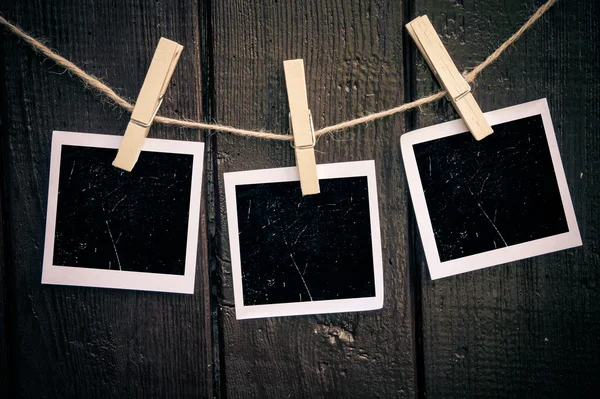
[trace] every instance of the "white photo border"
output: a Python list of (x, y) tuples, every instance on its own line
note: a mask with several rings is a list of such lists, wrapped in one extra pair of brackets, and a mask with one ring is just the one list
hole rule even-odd
[(430, 273), (432, 280), (545, 254), (570, 248), (581, 246), (582, 242), (561, 159), (548, 105), (546, 99), (538, 100), (485, 113), (486, 118), (491, 125), (507, 122), (537, 115), (541, 115), (546, 136), (564, 210), (568, 227), (568, 232), (526, 242), (448, 261), (441, 263), (417, 165), (413, 145), (466, 132), (469, 130), (461, 119), (413, 131), (401, 136), (401, 149), (413, 205)]
[(297, 167), (289, 167), (224, 173), (224, 180), (229, 234), (236, 318), (243, 319), (346, 312), (373, 310), (382, 308), (384, 293), (382, 252), (375, 167), (374, 160), (364, 161), (348, 162), (317, 165), (317, 173), (320, 180), (336, 178), (367, 177), (373, 263), (375, 287), (375, 297), (327, 300), (318, 301), (260, 305), (244, 305), (237, 211), (236, 186), (241, 185), (295, 181), (300, 182)]
[(194, 289), (200, 218), (202, 178), (204, 155), (204, 143), (196, 142), (155, 139), (145, 139), (142, 147), (142, 151), (193, 155), (191, 191), (185, 263), (184, 275), (178, 275), (99, 269), (54, 265), (53, 260), (61, 155), (62, 145), (118, 149), (123, 136), (71, 132), (53, 131), (48, 197), (45, 244), (43, 261), (42, 284), (80, 286), (194, 294)]

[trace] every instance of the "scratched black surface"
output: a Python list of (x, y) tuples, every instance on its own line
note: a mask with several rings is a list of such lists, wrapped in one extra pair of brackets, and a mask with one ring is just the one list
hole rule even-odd
[(184, 275), (190, 200), (193, 156), (188, 154), (179, 154), (152, 152), (142, 152), (136, 165), (131, 174), (110, 165), (116, 154), (116, 149), (85, 147), (62, 145), (53, 265)]
[(302, 197), (299, 181), (244, 185), (236, 186), (237, 207), (244, 305), (254, 305), (368, 297), (375, 296), (371, 233), (367, 177), (354, 177), (320, 180), (321, 194)]
[(568, 228), (541, 116), (537, 115), (493, 126), (494, 134), (478, 142), (468, 132), (414, 145), (415, 155), (441, 262), (567, 232)]

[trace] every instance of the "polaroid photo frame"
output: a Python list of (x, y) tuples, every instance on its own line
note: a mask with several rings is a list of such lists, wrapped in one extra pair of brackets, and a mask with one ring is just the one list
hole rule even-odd
[[(401, 146), (408, 184), (431, 278), (436, 279), (583, 245), (581, 239), (563, 168), (547, 102), (543, 99), (486, 113), (486, 117), (496, 132), (479, 142), (474, 140), (461, 119), (413, 131), (401, 136)], [(462, 209), (461, 198), (470, 203), (470, 209)], [(545, 172), (539, 169), (544, 165)], [(511, 218), (511, 214), (520, 216)]]
[[(238, 319), (374, 310), (382, 308), (384, 291), (379, 214), (374, 160), (316, 165), (321, 187), (321, 194), (301, 197), (298, 169), (291, 167), (225, 173), (224, 177), (236, 315)], [(331, 276), (309, 278), (305, 268), (314, 266), (301, 262), (302, 252), (319, 257), (331, 254), (330, 249), (349, 252), (355, 250), (372, 260), (371, 271), (366, 271), (372, 295), (362, 297), (345, 297), (338, 299), (309, 300), (311, 281), (315, 284), (332, 282)], [(284, 291), (294, 284), (299, 288), (298, 299), (279, 303), (275, 300), (267, 299), (259, 304), (250, 302), (250, 293), (244, 291), (244, 283), (249, 286), (248, 279), (263, 278), (265, 286), (280, 284)], [(295, 244), (300, 252), (283, 253), (281, 261), (268, 259), (266, 268), (261, 261), (249, 266), (240, 253), (257, 252), (260, 260), (260, 253), (271, 247), (270, 256), (276, 256), (280, 248), (288, 248)], [(265, 199), (256, 205), (241, 194), (255, 189), (261, 189), (287, 196), (287, 200), (272, 199), (273, 203), (267, 203), (270, 196), (257, 197)], [(239, 229), (240, 222), (252, 217), (264, 217), (264, 221), (246, 236), (256, 242), (240, 243), (240, 237), (245, 240), (245, 233)], [(356, 235), (347, 232), (334, 221), (341, 217), (342, 225), (363, 224), (357, 234), (368, 238), (356, 240)], [(290, 216), (287, 206), (293, 210), (305, 206), (310, 222), (299, 220), (302, 215)], [(337, 266), (337, 260), (324, 260), (322, 264), (314, 268), (329, 273)], [(286, 273), (282, 281), (276, 277), (263, 276), (275, 269)], [(352, 262), (360, 263), (353, 258), (349, 261), (340, 261), (346, 272), (353, 269)], [(316, 226), (321, 229), (317, 238), (311, 242), (308, 232)], [(311, 244), (326, 245), (322, 249), (311, 252)], [(257, 266), (262, 268), (252, 276), (248, 268)], [(343, 277), (332, 283), (350, 284)], [(270, 243), (260, 240), (267, 236), (273, 239)], [(273, 208), (278, 208), (279, 214), (269, 213)], [(363, 282), (350, 277), (359, 286)], [(352, 201), (356, 202), (357, 209), (351, 207)], [(280, 217), (291, 219), (281, 223)], [(361, 199), (351, 197), (356, 192)], [(325, 212), (315, 217), (313, 212)], [(263, 206), (262, 210), (257, 210), (256, 206)], [(336, 242), (336, 234), (342, 238)], [(278, 222), (280, 231), (274, 227)], [(355, 266), (360, 269), (364, 263)], [(332, 197), (333, 201), (324, 201)], [(323, 244), (324, 240), (332, 244)], [(350, 218), (356, 218), (354, 223)]]
[[(121, 171), (111, 165), (123, 136), (53, 131), (48, 198), (45, 245), (42, 276), (42, 284), (82, 286), (194, 294), (194, 288), (201, 200), (204, 143), (155, 139), (145, 139), (139, 161), (132, 172)], [(157, 264), (153, 263), (152, 254), (138, 254), (136, 249), (155, 245), (157, 235), (165, 244), (165, 256), (157, 249)], [(174, 161), (182, 171), (178, 178), (177, 170), (171, 170)], [(57, 231), (57, 208), (61, 209), (58, 219), (59, 228), (64, 230)], [(159, 230), (163, 228), (170, 229), (175, 226), (175, 232)], [(156, 220), (166, 221), (166, 225), (153, 223)], [(79, 159), (83, 165), (65, 159)], [(155, 170), (159, 177), (147, 174)], [(145, 192), (140, 192), (135, 187), (144, 187)], [(122, 191), (124, 186), (129, 190), (125, 195)], [(116, 185), (115, 178), (124, 179)], [(88, 223), (83, 228), (77, 222)], [(172, 265), (168, 259), (178, 259)], [(183, 209), (171, 210), (172, 205)], [(86, 198), (86, 190), (93, 192)], [(189, 198), (181, 198), (184, 191)], [(129, 220), (132, 215), (139, 219)]]

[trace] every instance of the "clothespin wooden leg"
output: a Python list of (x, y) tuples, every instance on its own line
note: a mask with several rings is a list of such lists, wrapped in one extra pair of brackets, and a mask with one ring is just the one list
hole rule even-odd
[(407, 24), (406, 28), (437, 78), (448, 93), (448, 97), (476, 140), (480, 140), (494, 132), (492, 129), (470, 91), (470, 86), (459, 72), (449, 55), (427, 16), (418, 17)]
[(112, 165), (130, 172), (137, 162), (143, 143), (162, 102), (164, 94), (180, 57), (183, 47), (177, 43), (162, 37), (159, 42), (137, 100), (124, 136), (115, 159)]
[(293, 134), (297, 168), (298, 168), (302, 193), (303, 196), (307, 195), (316, 194), (320, 192), (314, 149), (315, 143), (315, 137), (311, 114), (308, 106), (304, 67), (302, 59), (284, 61), (284, 68), (290, 113), (291, 129)]

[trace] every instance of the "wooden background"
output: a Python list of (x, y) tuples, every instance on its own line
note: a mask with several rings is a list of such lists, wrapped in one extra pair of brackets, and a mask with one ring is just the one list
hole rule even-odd
[[(410, 397), (597, 397), (600, 386), (600, 165), (599, 2), (562, 0), (507, 53), (479, 77), (473, 94), (486, 111), (547, 96), (583, 241), (583, 247), (439, 280), (430, 281), (409, 199), (398, 139), (406, 131), (457, 118), (447, 100), (425, 107), (421, 111), (393, 117), (318, 140), (318, 163), (376, 159), (385, 273), (385, 308), (374, 312), (235, 321), (223, 186), (224, 172), (295, 164), (288, 144), (154, 125), (150, 137), (206, 141), (208, 150), (195, 296), (40, 285), (52, 129), (122, 135), (129, 115), (86, 88), (80, 82), (0, 27), (1, 228), (0, 233), (0, 397), (67, 398), (149, 397), (288, 398), (312, 397), (375, 398)], [(272, 1), (242, 0), (228, 1), (162, 0), (8, 1), (0, 3), (0, 13), (127, 97), (135, 100), (159, 38), (163, 35), (186, 46), (160, 112), (164, 115), (284, 132), (289, 129), (282, 60), (294, 58), (305, 59), (309, 102), (317, 128), (397, 105), (440, 89), (404, 30), (403, 25), (417, 15), (428, 14), (460, 69), (473, 68), (519, 27), (542, 2), (538, 0)]]

